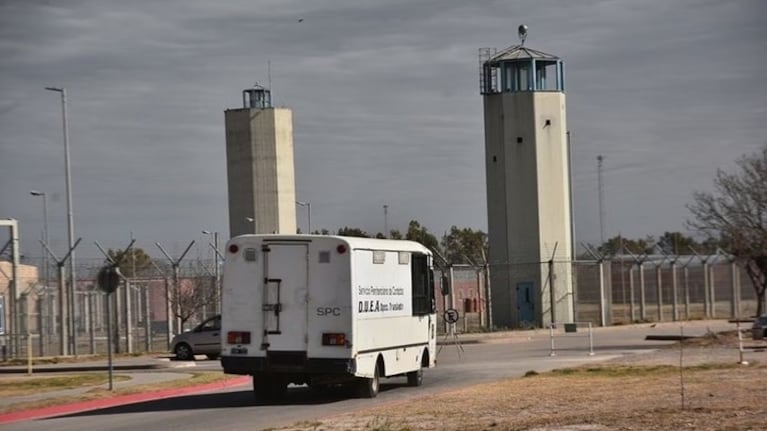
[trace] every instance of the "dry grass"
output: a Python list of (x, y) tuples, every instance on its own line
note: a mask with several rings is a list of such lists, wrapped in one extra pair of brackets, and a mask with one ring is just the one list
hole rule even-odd
[[(685, 366), (679, 374), (679, 345), (646, 355), (635, 355), (599, 365), (560, 370), (476, 386), (325, 419), (308, 427), (297, 424), (284, 429), (305, 431), (342, 430), (412, 431), (419, 430), (532, 430), (539, 431), (648, 430), (767, 430), (767, 366), (754, 362), (746, 366), (737, 363), (737, 350), (732, 350), (733, 336), (725, 335), (712, 336), (684, 343)], [(767, 362), (765, 353), (751, 354)], [(682, 395), (682, 379), (684, 383), (684, 399)]]
[[(104, 384), (108, 382), (108, 376), (101, 374), (89, 374), (46, 376), (35, 375), (31, 376), (16, 377), (12, 377), (0, 379), (0, 398), (22, 396), (44, 392), (50, 392), (59, 390), (95, 386)], [(130, 380), (130, 377), (125, 375), (113, 375), (113, 381), (117, 382)]]
[[(0, 407), (0, 413), (5, 413), (22, 410), (68, 404), (78, 401), (85, 401), (113, 397), (117, 395), (123, 395), (156, 391), (193, 386), (226, 380), (233, 378), (220, 372), (189, 372), (192, 376), (188, 378), (167, 381), (158, 383), (130, 386), (110, 391), (103, 386), (103, 382), (93, 384), (91, 389), (84, 393), (76, 395), (65, 395), (36, 401), (20, 402)], [(57, 390), (64, 389), (72, 389), (83, 385), (53, 388)], [(129, 375), (114, 376), (114, 378), (120, 377), (130, 379)], [(70, 376), (76, 380), (85, 375)]]

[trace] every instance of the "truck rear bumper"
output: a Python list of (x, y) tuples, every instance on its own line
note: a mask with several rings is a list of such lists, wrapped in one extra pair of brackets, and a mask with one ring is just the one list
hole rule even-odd
[(292, 355), (287, 356), (278, 354), (271, 354), (266, 357), (250, 357), (222, 356), (221, 361), (224, 373), (231, 374), (251, 375), (262, 372), (284, 373), (325, 374), (355, 374), (355, 359), (333, 358), (306, 358), (304, 354), (303, 358)]

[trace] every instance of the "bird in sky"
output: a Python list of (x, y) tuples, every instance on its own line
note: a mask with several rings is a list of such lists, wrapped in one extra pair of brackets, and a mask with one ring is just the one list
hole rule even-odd
[(305, 19), (301, 18), (299, 19), (298, 20), (299, 24), (300, 23), (304, 21), (304, 20)]

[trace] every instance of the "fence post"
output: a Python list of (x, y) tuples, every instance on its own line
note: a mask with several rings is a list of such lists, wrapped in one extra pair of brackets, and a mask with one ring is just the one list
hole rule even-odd
[(550, 355), (548, 355), (552, 357), (557, 355), (555, 353), (554, 330), (555, 324), (553, 322), (549, 325), (550, 331)]
[(734, 259), (731, 263), (732, 287), (731, 310), (731, 317), (734, 319), (739, 319), (740, 311), (740, 299), (739, 278), (739, 274), (737, 265)]
[(709, 266), (710, 274), (709, 281), (710, 295), (709, 293), (710, 303), (709, 301), (710, 307), (710, 317), (715, 319), (716, 313), (716, 309), (715, 280), (715, 271), (716, 261), (713, 265)]
[(592, 323), (588, 321), (588, 328), (589, 348), (589, 356), (593, 356), (594, 355), (593, 344), (593, 340)]
[(677, 267), (677, 261), (676, 263), (677, 256), (671, 263), (672, 287), (672, 299), (673, 303), (672, 310), (672, 320), (675, 321), (679, 320), (678, 299), (678, 290)]
[(634, 267), (633, 262), (629, 268), (629, 285), (630, 307), (630, 317), (632, 323), (636, 321), (635, 297), (634, 278)]
[(645, 288), (644, 263), (645, 262), (641, 262), (638, 266), (639, 273), (640, 291), (640, 320), (645, 321), (647, 320), (646, 311)]
[(605, 297), (604, 274), (604, 262), (602, 259), (599, 263), (599, 292), (600, 298), (599, 303), (600, 321), (600, 325), (603, 327), (607, 326), (606, 323), (606, 314)]
[(657, 298), (656, 299), (658, 311), (658, 321), (661, 322), (664, 320), (663, 306), (662, 289), (662, 262), (656, 266), (656, 294)]

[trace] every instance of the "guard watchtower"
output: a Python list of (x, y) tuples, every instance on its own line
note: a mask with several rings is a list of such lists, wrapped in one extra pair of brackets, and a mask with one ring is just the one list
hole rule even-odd
[(293, 147), (292, 112), (289, 108), (273, 108), (270, 90), (258, 85), (242, 91), (243, 107), (225, 110), (229, 214), (230, 236), (251, 233), (277, 233), (296, 234), (294, 152)]
[(559, 57), (523, 46), (528, 31), (526, 26), (520, 26), (520, 43), (499, 52), (492, 48), (480, 48), (480, 92), (483, 98), (485, 129), (485, 149), (489, 252), (489, 263), (493, 265), (491, 273), (494, 324), (498, 326), (517, 327), (529, 324), (541, 326), (551, 321), (573, 321), (571, 260), (572, 254), (571, 196), (565, 98), (564, 63)]

